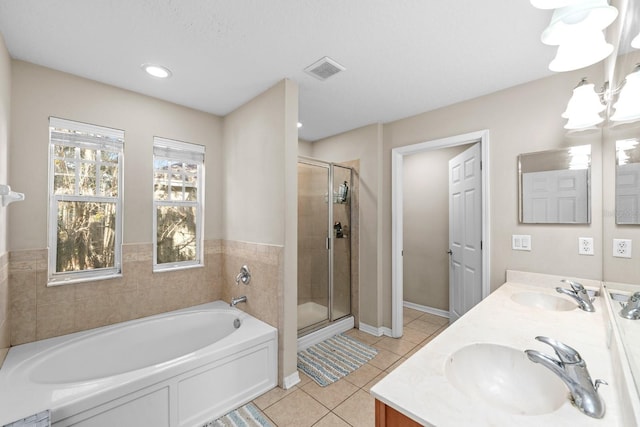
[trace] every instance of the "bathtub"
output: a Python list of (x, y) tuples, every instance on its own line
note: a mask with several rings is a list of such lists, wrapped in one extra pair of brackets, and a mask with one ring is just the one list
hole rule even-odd
[(18, 346), (11, 348), (0, 371), (0, 426), (46, 410), (51, 410), (51, 421), (53, 426), (198, 426), (218, 417), (275, 387), (277, 374), (277, 330), (222, 301), (217, 301), (185, 309)]

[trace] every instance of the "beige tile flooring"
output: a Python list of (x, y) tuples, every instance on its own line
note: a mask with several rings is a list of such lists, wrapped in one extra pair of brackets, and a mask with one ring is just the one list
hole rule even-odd
[(295, 427), (313, 426), (318, 427), (342, 427), (346, 426), (361, 427), (369, 427), (374, 425), (375, 414), (373, 397), (369, 393), (370, 388), (410, 356), (445, 329), (448, 324), (448, 319), (415, 310), (404, 308), (404, 333), (402, 338), (376, 337), (354, 329), (346, 333), (351, 336), (378, 349), (376, 357), (360, 368), (342, 379), (326, 387), (320, 387), (304, 373), (300, 372), (301, 382), (287, 391), (277, 387), (254, 400), (254, 404), (278, 427), (290, 426)]

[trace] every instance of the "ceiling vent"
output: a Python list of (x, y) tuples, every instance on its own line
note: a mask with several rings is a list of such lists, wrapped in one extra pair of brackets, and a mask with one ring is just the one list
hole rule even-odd
[(347, 69), (335, 61), (328, 57), (324, 57), (311, 65), (305, 68), (304, 71), (309, 74), (318, 79), (323, 81), (340, 72)]

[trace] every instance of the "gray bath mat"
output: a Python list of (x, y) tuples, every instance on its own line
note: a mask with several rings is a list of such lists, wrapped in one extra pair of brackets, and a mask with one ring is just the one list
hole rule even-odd
[(216, 420), (203, 424), (202, 427), (275, 427), (253, 403), (249, 403)]
[(297, 367), (310, 377), (319, 385), (324, 387), (351, 373), (370, 360), (379, 352), (376, 349), (346, 335), (340, 334), (298, 352)]

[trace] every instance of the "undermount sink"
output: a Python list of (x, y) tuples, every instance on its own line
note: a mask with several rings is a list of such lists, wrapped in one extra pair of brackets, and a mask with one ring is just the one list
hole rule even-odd
[(579, 306), (574, 302), (565, 298), (558, 296), (535, 292), (520, 292), (512, 295), (511, 299), (517, 303), (527, 306), (553, 311), (567, 311), (576, 309)]
[(511, 414), (526, 415), (540, 415), (553, 412), (567, 402), (568, 390), (561, 380), (546, 368), (529, 360), (524, 351), (496, 344), (478, 343), (461, 348), (451, 355), (446, 362), (445, 371), (447, 379), (459, 390), (471, 398), (481, 400), (495, 408)]

